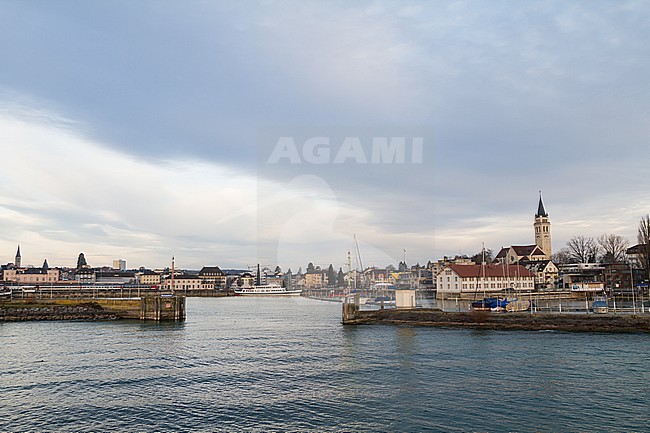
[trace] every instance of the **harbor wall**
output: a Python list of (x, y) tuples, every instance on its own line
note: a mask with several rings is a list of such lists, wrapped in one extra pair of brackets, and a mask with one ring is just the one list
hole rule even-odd
[(343, 305), (342, 324), (347, 325), (384, 324), (416, 326), (486, 329), (509, 330), (549, 330), (579, 332), (643, 332), (650, 333), (650, 314), (639, 315), (627, 314), (556, 314), (552, 313), (532, 314), (528, 312), (515, 313), (465, 312), (445, 312), (435, 309), (419, 309), (401, 310), (395, 309), (373, 310), (360, 310), (348, 305)]
[(149, 296), (140, 298), (56, 299), (34, 300), (21, 300), (7, 301), (0, 303), (0, 321), (66, 320), (104, 320), (127, 319), (162, 321), (181, 321), (185, 319), (185, 297), (176, 296), (172, 297)]

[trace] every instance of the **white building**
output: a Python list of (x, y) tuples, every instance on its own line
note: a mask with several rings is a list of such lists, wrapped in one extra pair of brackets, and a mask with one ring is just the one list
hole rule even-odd
[(474, 298), (477, 294), (482, 297), (483, 293), (492, 295), (508, 291), (532, 291), (535, 286), (535, 275), (523, 266), (517, 265), (496, 264), (492, 265), (461, 265), (449, 264), (437, 276), (437, 299), (462, 298)]

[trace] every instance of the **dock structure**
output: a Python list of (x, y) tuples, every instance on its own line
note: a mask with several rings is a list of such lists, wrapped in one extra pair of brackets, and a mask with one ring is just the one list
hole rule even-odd
[(478, 311), (468, 312), (446, 312), (436, 309), (415, 308), (411, 309), (396, 309), (362, 310), (353, 304), (344, 304), (342, 314), (342, 325), (353, 325), (390, 324), (394, 325), (503, 330), (549, 330), (575, 332), (637, 332), (650, 333), (650, 314), (584, 314), (538, 313), (532, 314), (527, 312), (515, 313), (494, 313)]
[(103, 320), (130, 319), (146, 321), (182, 321), (186, 319), (185, 296), (166, 295), (148, 296), (130, 298), (38, 299), (18, 299), (0, 302), (0, 321), (68, 320)]
[(142, 298), (140, 304), (140, 320), (169, 321), (180, 321), (185, 320), (186, 316), (185, 309), (185, 297), (175, 296), (162, 296), (156, 297), (152, 296)]

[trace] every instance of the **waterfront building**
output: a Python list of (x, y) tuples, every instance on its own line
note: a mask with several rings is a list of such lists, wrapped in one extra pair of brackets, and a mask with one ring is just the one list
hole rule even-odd
[(610, 263), (608, 264), (603, 264), (603, 281), (605, 289), (610, 293), (630, 292), (633, 284), (637, 287), (641, 284), (642, 278), (642, 269), (634, 269), (629, 263)]
[(3, 278), (5, 282), (12, 282), (20, 284), (38, 285), (41, 284), (53, 284), (60, 281), (60, 270), (57, 268), (51, 268), (21, 268), (5, 269), (3, 273)]
[(324, 271), (315, 271), (310, 273), (305, 274), (305, 287), (309, 289), (321, 288), (326, 285), (326, 281), (327, 275)]
[[(183, 274), (179, 274), (174, 277), (174, 283), (173, 290), (178, 291), (183, 291), (200, 290), (204, 289), (201, 278), (195, 275)], [(162, 286), (167, 290), (172, 290), (172, 281), (171, 277), (164, 279)]]
[(462, 298), (469, 299), (480, 297), (484, 294), (495, 295), (509, 291), (532, 291), (535, 286), (535, 275), (523, 266), (519, 265), (500, 264), (484, 265), (463, 265), (449, 264), (437, 275), (437, 299)]
[(252, 287), (255, 283), (255, 275), (251, 271), (247, 270), (228, 269), (222, 271), (226, 278), (226, 287), (231, 288), (248, 287)]
[(509, 247), (503, 247), (499, 252), (495, 258), (496, 262), (503, 264), (514, 264), (523, 261), (539, 261), (548, 260), (546, 257), (546, 253), (537, 245), (514, 245)]
[(75, 281), (79, 282), (79, 284), (93, 284), (96, 282), (96, 278), (95, 271), (90, 268), (79, 268), (81, 269), (76, 269), (74, 273), (74, 277)]
[(558, 266), (559, 272), (560, 288), (567, 289), (577, 293), (594, 292), (598, 293), (603, 292), (605, 285), (603, 279), (604, 265), (597, 263), (575, 263), (562, 265)]
[(209, 267), (203, 267), (199, 272), (198, 277), (200, 278), (202, 286), (206, 288), (213, 289), (223, 289), (227, 287), (227, 277), (225, 273), (217, 266), (211, 266)]
[(136, 280), (136, 276), (134, 272), (123, 272), (111, 270), (103, 270), (95, 272), (95, 284), (115, 284), (119, 285), (130, 284), (134, 284)]
[(523, 260), (518, 263), (524, 266), (535, 275), (535, 288), (538, 290), (549, 290), (555, 288), (558, 275), (558, 267), (550, 260), (524, 261)]
[(156, 286), (161, 284), (162, 277), (161, 274), (155, 272), (150, 270), (146, 270), (137, 275), (137, 280), (138, 284), (143, 285), (152, 286)]
[(113, 260), (113, 269), (124, 272), (125, 270), (126, 272), (126, 261), (122, 259), (117, 259)]

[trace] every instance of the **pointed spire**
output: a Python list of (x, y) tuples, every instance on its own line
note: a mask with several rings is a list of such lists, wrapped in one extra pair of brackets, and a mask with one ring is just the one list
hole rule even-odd
[(541, 190), (539, 193), (539, 201), (538, 208), (537, 212), (535, 216), (538, 217), (548, 217), (548, 215), (546, 211), (545, 210), (542, 199)]
[(15, 259), (15, 263), (14, 263), (16, 267), (20, 268), (22, 264), (20, 249), (20, 245), (18, 245), (18, 247)]
[(46, 270), (49, 269), (49, 265), (47, 261), (47, 259), (45, 259), (43, 264), (42, 269)]

